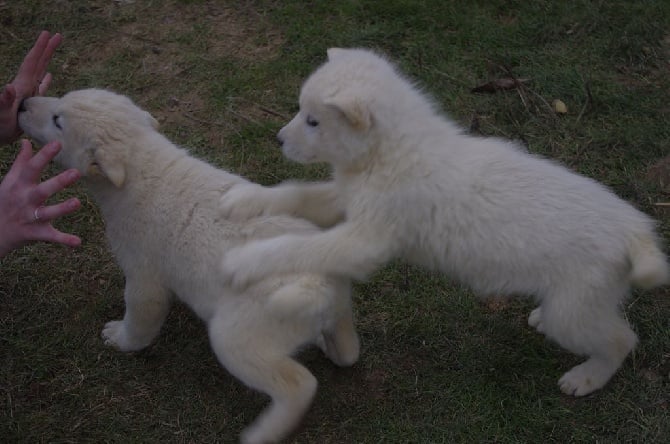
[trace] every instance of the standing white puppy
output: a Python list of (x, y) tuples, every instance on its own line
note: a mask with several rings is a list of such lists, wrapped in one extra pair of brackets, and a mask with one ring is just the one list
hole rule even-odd
[(320, 184), (284, 184), (270, 189), (251, 184), (235, 187), (222, 198), (223, 211), (238, 219), (262, 213), (291, 213), (334, 228), (315, 234), (291, 234), (254, 242), (227, 252), (222, 271), (240, 287), (268, 274), (305, 271), (332, 273), (360, 278), (398, 256), (418, 265), (440, 270), (471, 286), (479, 295), (514, 294), (534, 296), (540, 305), (530, 315), (528, 323), (574, 353), (587, 356), (587, 360), (564, 374), (558, 382), (562, 391), (579, 397), (603, 387), (638, 341), (619, 311), (633, 284), (648, 289), (668, 282), (667, 260), (659, 248), (653, 221), (598, 183), (549, 160), (527, 153), (514, 143), (500, 139), (469, 136), (438, 112), (433, 104), (383, 58), (365, 49), (330, 49), (327, 62), (314, 72), (302, 87), (299, 114), (278, 133), (285, 156), (302, 163), (327, 162), (333, 166), (334, 181)]
[(88, 89), (70, 92), (61, 98), (37, 97), (26, 99), (20, 107), (19, 120), (22, 129), (40, 144), (53, 140), (60, 142), (63, 148), (55, 159), (64, 167), (79, 169), (84, 182), (99, 205), (105, 221), (107, 239), (125, 276), (125, 313), (123, 319), (108, 322), (102, 332), (105, 343), (122, 351), (136, 351), (145, 348), (157, 337), (175, 298), (188, 306), (206, 323), (212, 349), (223, 366), (247, 385), (271, 396), (271, 404), (241, 435), (244, 444), (263, 444), (280, 441), (294, 429), (313, 400), (318, 382), (311, 372), (291, 356), (304, 345), (318, 344), (337, 365), (351, 365), (358, 359), (359, 340), (354, 328), (348, 279), (303, 273), (265, 279), (242, 291), (236, 291), (220, 278), (218, 270), (222, 252), (247, 241), (287, 233), (312, 233), (320, 231), (307, 221), (283, 216), (269, 216), (238, 223), (217, 216), (219, 196), (247, 181), (190, 155), (158, 132), (154, 118), (126, 97), (105, 90)]

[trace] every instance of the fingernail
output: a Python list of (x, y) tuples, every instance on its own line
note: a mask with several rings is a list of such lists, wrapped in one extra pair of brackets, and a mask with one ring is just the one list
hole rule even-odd
[(79, 178), (79, 174), (78, 170), (71, 170), (67, 172), (67, 179), (73, 181), (78, 179)]

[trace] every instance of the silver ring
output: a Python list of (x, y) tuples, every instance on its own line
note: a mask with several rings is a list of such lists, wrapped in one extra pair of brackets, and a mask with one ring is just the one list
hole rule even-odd
[(38, 222), (40, 220), (40, 216), (39, 216), (38, 212), (42, 206), (35, 208), (33, 216), (34, 216), (34, 222)]

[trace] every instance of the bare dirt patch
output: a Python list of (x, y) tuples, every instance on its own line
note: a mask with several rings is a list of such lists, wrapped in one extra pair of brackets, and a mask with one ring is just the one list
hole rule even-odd
[(101, 48), (96, 46), (89, 56), (103, 60), (116, 53), (130, 49), (137, 50), (149, 49), (144, 58), (148, 70), (157, 74), (174, 74), (179, 71), (173, 67), (174, 63), (183, 57), (184, 38), (188, 38), (194, 44), (205, 46), (206, 54), (215, 57), (234, 57), (244, 61), (265, 60), (275, 58), (284, 40), (280, 31), (274, 28), (271, 22), (252, 8), (239, 8), (214, 2), (186, 5), (170, 1), (161, 3), (158, 9), (154, 3), (151, 7), (145, 7), (139, 2), (119, 6), (121, 13), (127, 15), (128, 23), (119, 26), (117, 38), (109, 41)]
[[(120, 76), (127, 78), (129, 89), (118, 92), (127, 94), (144, 106), (164, 125), (195, 125), (206, 131), (210, 129), (219, 133), (228, 126), (209, 115), (207, 107), (208, 84), (216, 79), (207, 78), (206, 83), (191, 74), (197, 70), (198, 64), (230, 59), (242, 69), (250, 64), (271, 60), (278, 56), (284, 39), (280, 31), (257, 10), (241, 5), (223, 5), (215, 1), (193, 4), (169, 1), (165, 2), (116, 2), (104, 4), (104, 13), (118, 24), (112, 35), (101, 36), (99, 42), (88, 44), (77, 50), (67, 51), (61, 69), (65, 72), (76, 72), (84, 68), (89, 72), (108, 72), (117, 69)], [(270, 114), (257, 104), (235, 103), (241, 107), (238, 116), (249, 121), (265, 118)], [(95, 84), (95, 78), (88, 87), (103, 87), (107, 85)], [(236, 114), (228, 110), (231, 118)]]

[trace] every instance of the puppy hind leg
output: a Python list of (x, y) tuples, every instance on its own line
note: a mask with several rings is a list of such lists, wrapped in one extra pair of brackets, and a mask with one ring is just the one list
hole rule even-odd
[(240, 438), (243, 444), (275, 443), (281, 440), (293, 431), (311, 404), (317, 389), (317, 380), (306, 368), (289, 356), (279, 356), (276, 348), (267, 343), (262, 347), (256, 347), (258, 344), (252, 339), (246, 342), (226, 343), (225, 335), (212, 334), (217, 331), (210, 328), (210, 339), (215, 353), (226, 369), (249, 387), (269, 395), (272, 403), (243, 432)]
[(542, 324), (546, 335), (568, 350), (576, 354), (589, 356), (586, 361), (565, 373), (559, 380), (559, 387), (564, 393), (575, 396), (583, 396), (603, 387), (619, 368), (626, 357), (634, 348), (637, 342), (637, 337), (628, 324), (618, 311), (617, 303), (620, 299), (615, 300), (609, 295), (594, 294), (592, 298), (581, 298), (568, 297), (561, 300), (557, 298), (543, 302), (542, 311)]
[(239, 374), (241, 380), (251, 387), (268, 394), (272, 398), (271, 405), (264, 410), (251, 425), (244, 430), (241, 436), (241, 442), (247, 444), (275, 442), (287, 436), (297, 425), (312, 402), (318, 385), (316, 378), (303, 366), (289, 356), (276, 360), (251, 362), (249, 367), (240, 369), (244, 375)]

